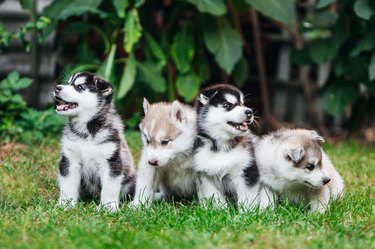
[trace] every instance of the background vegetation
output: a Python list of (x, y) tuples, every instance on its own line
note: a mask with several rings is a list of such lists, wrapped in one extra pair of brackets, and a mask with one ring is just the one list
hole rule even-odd
[[(264, 119), (263, 127), (274, 128), (279, 126), (270, 107), (272, 97), (267, 78), (270, 73), (265, 60), (267, 54), (262, 41), (263, 29), (281, 30), (289, 34), (293, 48), (292, 60), (294, 71), (293, 76), (303, 88), (307, 118), (306, 124), (325, 132), (324, 124), (317, 119), (316, 98), (322, 94), (324, 109), (332, 115), (341, 116), (345, 110), (347, 129), (352, 130), (360, 128), (366, 118), (374, 116), (375, 74), (375, 36), (373, 28), (375, 24), (375, 2), (367, 0), (323, 0), (315, 1), (271, 0), (234, 0), (230, 1), (220, 0), (211, 1), (185, 0), (178, 1), (170, 0), (151, 1), (137, 0), (55, 0), (44, 9), (41, 17), (35, 18), (35, 0), (22, 0), (22, 6), (33, 13), (34, 18), (16, 33), (9, 33), (0, 24), (0, 47), (5, 50), (12, 39), (21, 40), (27, 50), (33, 51), (33, 47), (42, 42), (54, 31), (56, 35), (56, 42), (59, 61), (58, 66), (60, 82), (73, 72), (88, 70), (98, 73), (115, 85), (117, 107), (128, 121), (128, 127), (135, 128), (140, 118), (142, 95), (153, 101), (179, 99), (191, 104), (201, 87), (217, 82), (230, 82), (255, 96), (260, 96), (259, 113)], [(314, 75), (315, 66), (329, 62), (332, 64), (327, 83), (322, 89), (317, 86)], [(9, 117), (0, 121), (7, 128)], [(253, 75), (257, 75), (255, 82), (248, 79)], [(19, 116), (15, 115), (10, 120), (17, 121)], [(36, 79), (32, 84), (39, 84)]]

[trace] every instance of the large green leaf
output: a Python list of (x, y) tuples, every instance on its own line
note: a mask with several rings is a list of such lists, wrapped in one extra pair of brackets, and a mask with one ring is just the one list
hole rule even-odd
[(190, 28), (187, 26), (183, 26), (177, 33), (174, 38), (173, 43), (171, 49), (171, 53), (173, 60), (174, 61), (179, 72), (183, 74), (189, 71), (191, 62), (194, 56), (194, 46), (192, 32), (190, 32)]
[(129, 0), (112, 0), (112, 2), (114, 6), (118, 16), (121, 18), (124, 18), (125, 16), (125, 10), (129, 5)]
[(369, 69), (369, 77), (371, 81), (374, 81), (375, 79), (375, 51), (372, 55), (370, 62)]
[(191, 101), (195, 98), (199, 91), (200, 87), (200, 80), (198, 76), (191, 72), (185, 75), (180, 75), (177, 77), (176, 84), (177, 90), (180, 96), (182, 96), (186, 102), (190, 102)]
[(136, 75), (136, 62), (135, 57), (132, 52), (127, 59), (124, 71), (120, 80), (117, 95), (117, 99), (121, 99), (126, 96), (126, 95), (130, 90), (133, 86), (135, 81)]
[(370, 20), (370, 19), (373, 14), (373, 12), (369, 4), (369, 1), (371, 0), (357, 0), (354, 5), (354, 11), (358, 17), (359, 17), (366, 20)]
[(359, 95), (359, 87), (356, 82), (350, 81), (340, 80), (342, 81), (336, 81), (332, 84), (327, 87), (323, 94), (323, 105), (326, 110), (331, 114), (337, 116), (341, 115), (347, 106), (355, 100)]
[(240, 35), (235, 29), (231, 27), (228, 21), (224, 18), (214, 18), (216, 19), (208, 18), (204, 26), (204, 34), (203, 34), (206, 47), (214, 56), (217, 63), (224, 69), (227, 74), (231, 74), (233, 70), (234, 66), (239, 60), (241, 56), (242, 52), (242, 43)]
[(295, 18), (295, 9), (294, 0), (245, 0), (248, 4), (252, 6), (260, 12), (265, 15), (271, 18), (289, 25), (293, 25)]
[(219, 16), (224, 15), (227, 11), (226, 5), (224, 0), (186, 0), (189, 2), (195, 5), (197, 5), (196, 6), (200, 12), (207, 13), (217, 16)]
[(142, 63), (138, 62), (136, 63), (138, 70), (138, 72), (139, 80), (145, 83), (152, 89), (156, 92), (160, 93), (164, 93), (166, 90), (166, 84), (165, 80), (154, 64), (150, 62), (146, 62)]
[(164, 67), (167, 63), (167, 59), (165, 54), (160, 46), (154, 38), (147, 32), (145, 32), (146, 47), (149, 54), (151, 54), (157, 61), (157, 67), (160, 69), (164, 68)]
[[(103, 11), (98, 8), (99, 4), (104, 0), (78, 0), (70, 1), (62, 0), (58, 0), (50, 6), (49, 5), (50, 10), (46, 9), (47, 13), (47, 17), (57, 20), (64, 20), (72, 16), (81, 15), (87, 13), (95, 14), (102, 18), (108, 17), (109, 13)], [(51, 14), (55, 14), (55, 16), (50, 16)], [(54, 7), (53, 4), (57, 4)]]
[(142, 29), (139, 18), (137, 9), (131, 9), (127, 14), (125, 20), (125, 31), (124, 42), (125, 50), (129, 53), (132, 51), (133, 47), (138, 41), (142, 35)]

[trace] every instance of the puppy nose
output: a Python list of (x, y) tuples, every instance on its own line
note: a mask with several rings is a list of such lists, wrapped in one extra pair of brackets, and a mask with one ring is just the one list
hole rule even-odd
[(329, 178), (324, 178), (323, 181), (324, 186), (325, 185), (330, 182), (331, 179)]
[(156, 160), (149, 160), (148, 163), (153, 166), (158, 166), (158, 161)]
[(248, 107), (245, 111), (245, 113), (247, 116), (251, 116), (253, 114), (253, 110), (249, 108)]
[(61, 85), (57, 85), (55, 88), (55, 90), (54, 90), (57, 95), (62, 89), (62, 86)]

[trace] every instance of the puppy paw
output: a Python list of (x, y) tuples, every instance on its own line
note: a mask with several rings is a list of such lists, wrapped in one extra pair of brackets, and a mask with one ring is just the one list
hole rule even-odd
[(109, 202), (105, 203), (101, 203), (96, 209), (98, 212), (103, 211), (111, 212), (115, 212), (119, 210), (119, 206), (118, 202)]

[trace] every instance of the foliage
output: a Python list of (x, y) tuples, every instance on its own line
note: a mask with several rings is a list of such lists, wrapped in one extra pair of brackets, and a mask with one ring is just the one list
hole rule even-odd
[(10, 141), (14, 139), (19, 139), (24, 142), (31, 142), (39, 140), (48, 134), (55, 134), (61, 131), (62, 125), (64, 124), (64, 120), (56, 115), (52, 109), (50, 109), (43, 111), (38, 111), (28, 107), (25, 101), (18, 91), (27, 88), (32, 83), (31, 79), (25, 77), (21, 78), (19, 74), (14, 71), (9, 74), (5, 79), (0, 82), (0, 135), (1, 139), (0, 143)]
[[(80, 0), (56, 0), (44, 10), (43, 14), (52, 21), (53, 26), (63, 27), (59, 42), (61, 55), (74, 54), (74, 63), (64, 63), (63, 75), (67, 75), (80, 70), (89, 70), (100, 74), (115, 85), (117, 89), (116, 101), (119, 107), (126, 106), (131, 108), (125, 111), (126, 117), (134, 113), (134, 107), (141, 105), (140, 93), (151, 100), (160, 100), (166, 97), (170, 100), (177, 98), (190, 102), (195, 98), (199, 90), (208, 80), (217, 78), (222, 74), (231, 79), (241, 87), (248, 77), (248, 61), (245, 57), (240, 31), (234, 28), (234, 22), (227, 3), (223, 0), (217, 1), (198, 1), (194, 0), (174, 1), (140, 1), (118, 0), (105, 1), (101, 0), (84, 1)], [(267, 8), (259, 1), (251, 1), (235, 0), (235, 12), (241, 12), (241, 6), (253, 6), (263, 13), (272, 18), (290, 23), (294, 20), (295, 12), (292, 0), (274, 1), (267, 1)], [(74, 37), (74, 44), (80, 44), (75, 47), (71, 45), (70, 37)], [(157, 12), (163, 8), (163, 14)]]
[[(309, 24), (309, 28), (302, 28), (301, 32), (305, 35), (309, 36), (311, 40), (307, 47), (303, 50), (298, 52), (305, 59), (302, 64), (323, 64), (332, 61), (333, 65), (333, 69), (330, 74), (328, 83), (323, 93), (323, 104), (326, 110), (330, 113), (337, 116), (341, 115), (348, 106), (353, 106), (351, 113), (348, 129), (357, 129), (366, 115), (375, 114), (375, 26), (375, 2), (364, 0), (345, 0), (341, 1), (321, 0), (318, 5), (315, 14), (306, 18), (304, 25)], [(330, 11), (331, 4), (336, 4), (338, 11)]]
[[(241, 213), (231, 208), (220, 210), (214, 210), (200, 207), (196, 202), (157, 203), (150, 208), (130, 209), (124, 204), (118, 213), (113, 214), (96, 211), (96, 202), (81, 202), (76, 208), (66, 211), (56, 206), (59, 194), (56, 178), (58, 170), (59, 139), (45, 139), (42, 143), (29, 146), (8, 145), (0, 148), (0, 231), (0, 248), (157, 248), (184, 248), (188, 249), (223, 248), (342, 248), (350, 249), (361, 248), (373, 248), (374, 236), (374, 186), (368, 183), (374, 182), (375, 147), (361, 145), (351, 142), (347, 142), (334, 146), (326, 146), (328, 154), (345, 180), (346, 192), (343, 199), (334, 203), (326, 214), (309, 214), (300, 207), (294, 207), (285, 203), (278, 206), (275, 211)], [(142, 145), (139, 133), (132, 132), (126, 134), (134, 159), (139, 159)]]

